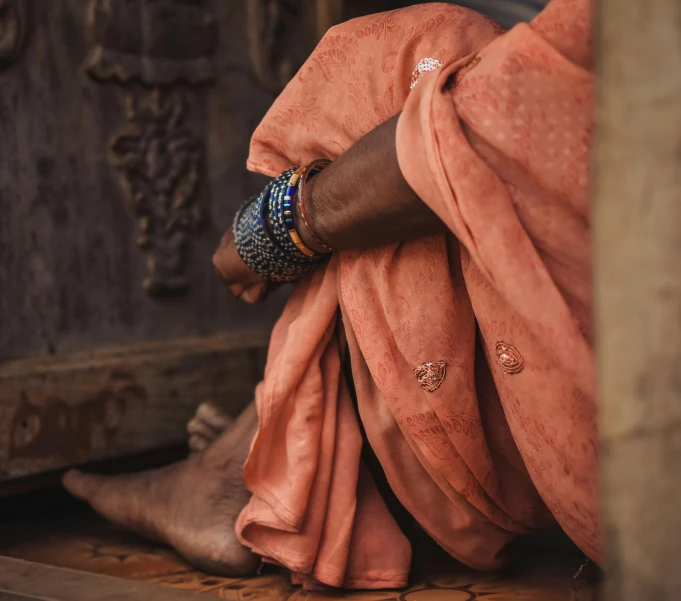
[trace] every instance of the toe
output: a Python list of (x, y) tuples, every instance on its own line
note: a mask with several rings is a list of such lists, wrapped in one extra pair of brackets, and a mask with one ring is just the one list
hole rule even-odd
[(166, 467), (137, 474), (112, 476), (87, 475), (77, 472), (70, 472), (64, 476), (63, 483), (67, 490), (75, 496), (88, 502), (95, 511), (106, 519), (121, 526), (153, 540), (164, 540), (164, 529), (168, 514), (172, 512), (171, 499), (173, 491), (177, 488), (178, 477), (182, 464), (174, 464)]
[(195, 416), (211, 427), (219, 432), (221, 432), (228, 428), (233, 422), (232, 418), (221, 409), (213, 403), (208, 402), (200, 404)]
[(190, 436), (199, 436), (209, 440), (213, 440), (219, 436), (220, 432), (212, 428), (202, 420), (195, 416), (187, 425), (187, 430)]
[(77, 470), (70, 470), (62, 477), (62, 484), (70, 494), (82, 500), (89, 501), (93, 499), (104, 484), (105, 479), (97, 475), (85, 474)]
[(209, 445), (210, 441), (203, 437), (198, 435), (191, 435), (188, 443), (189, 449), (193, 452), (200, 452), (206, 449)]

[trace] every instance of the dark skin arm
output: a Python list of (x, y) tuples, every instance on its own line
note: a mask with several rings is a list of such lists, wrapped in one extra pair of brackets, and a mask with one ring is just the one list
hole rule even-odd
[[(305, 202), (309, 218), (319, 237), (335, 250), (346, 250), (379, 246), (428, 236), (443, 232), (446, 228), (436, 215), (420, 200), (404, 179), (398, 165), (395, 140), (397, 115), (368, 133), (324, 170), (308, 181), (305, 190)], [(240, 258), (236, 250), (230, 227), (213, 258), (214, 265), (235, 296), (246, 302), (257, 302), (267, 294), (268, 283), (250, 270)], [(305, 243), (314, 250), (323, 251), (301, 223), (298, 230)]]

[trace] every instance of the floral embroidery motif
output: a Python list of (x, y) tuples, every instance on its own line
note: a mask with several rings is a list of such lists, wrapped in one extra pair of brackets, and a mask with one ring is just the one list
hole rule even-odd
[(423, 74), (423, 73), (436, 70), (442, 67), (443, 65), (439, 60), (427, 57), (419, 61), (411, 75), (410, 80), (410, 89), (413, 89)]
[(496, 342), (496, 353), (497, 361), (505, 373), (512, 375), (518, 374), (524, 370), (524, 359), (517, 349), (513, 346), (502, 341)]
[[(492, 258), (483, 273), (479, 255), (460, 244), (461, 268), (440, 237), (402, 249), (399, 260), (386, 248), (342, 254), (326, 273), (330, 286), (319, 287), (319, 298), (328, 304), (328, 320), (338, 305), (330, 295), (340, 293), (345, 305), (344, 319), (351, 324), (383, 405), (427, 460), (483, 519), (511, 531), (520, 524), (537, 530), (553, 523), (552, 514), (587, 553), (600, 557), (597, 516), (596, 435), (593, 394), (585, 389), (583, 402), (569, 403), (560, 386), (573, 390), (573, 377), (537, 352), (526, 368), (544, 381), (542, 391), (535, 391), (507, 371), (524, 374), (524, 356), (536, 339), (550, 348), (565, 322), (548, 322), (555, 330), (534, 332), (499, 291), (499, 279), (491, 277)], [(255, 134), (249, 164), (271, 162), (266, 173), (275, 176), (295, 162), (290, 154), (298, 148), (309, 161), (318, 156), (334, 157), (403, 106), (408, 95), (410, 71), (422, 57), (436, 57), (445, 65), (473, 56), (456, 77), (448, 78), (437, 105), (421, 106), (438, 135), (432, 158), (407, 153), (411, 135), (401, 141), (419, 182), (427, 183), (432, 160), (441, 161), (451, 179), (432, 198), (433, 208), (458, 210), (464, 195), (475, 214), (494, 203), (530, 211), (538, 198), (525, 185), (507, 186), (500, 172), (533, 174), (546, 189), (540, 214), (528, 213), (532, 228), (520, 235), (543, 242), (567, 199), (579, 218), (566, 220), (560, 234), (579, 246), (585, 239), (589, 197), (582, 189), (588, 184), (586, 163), (592, 116), (593, 81), (586, 51), (564, 27), (578, 19), (588, 33), (588, 0), (554, 0), (542, 19), (548, 43), (531, 31), (492, 42), (495, 25), (451, 4), (419, 4), (394, 15), (402, 26), (398, 31), (374, 30), (375, 15), (337, 28), (282, 95)], [(399, 370), (405, 355), (428, 360), (447, 359), (446, 389), (425, 395), (416, 415), (414, 362)], [(302, 92), (316, 98), (313, 130), (303, 115), (288, 126), (275, 120), (297, 103)], [(476, 375), (476, 358), (483, 369), (483, 359), (473, 346), (476, 319), (488, 348), (489, 366), (497, 381), (485, 369)], [(517, 228), (498, 212), (494, 218), (512, 252), (518, 252)], [(403, 133), (427, 134), (425, 122), (415, 110)], [(461, 128), (464, 123), (481, 141), (491, 134), (482, 157)], [(431, 506), (432, 519), (445, 522), (452, 507), (445, 503)], [(520, 56), (521, 74), (500, 74), (501, 68)], [(588, 270), (579, 262), (573, 275), (588, 290)], [(459, 196), (446, 194), (455, 180), (471, 182)], [(414, 504), (439, 487), (435, 482), (430, 489), (414, 491)], [(319, 429), (308, 428), (301, 435), (317, 444)], [(443, 541), (452, 549), (462, 543), (456, 532)], [(535, 266), (552, 276), (555, 264)], [(408, 482), (409, 472), (403, 469), (396, 477)], [(567, 5), (556, 20), (553, 15), (562, 2)], [(297, 306), (290, 306), (286, 315), (295, 319)], [(502, 455), (514, 469), (496, 463)], [(425, 87), (442, 78), (426, 76)], [(380, 434), (380, 423), (364, 424)], [(575, 55), (583, 69), (571, 66)], [(480, 236), (488, 235), (480, 218)], [(560, 251), (566, 262), (576, 258)], [(352, 49), (340, 44), (350, 38)]]
[(440, 386), (446, 375), (446, 363), (443, 361), (438, 361), (436, 362), (428, 362), (418, 366), (413, 370), (422, 389), (431, 392), (436, 391)]

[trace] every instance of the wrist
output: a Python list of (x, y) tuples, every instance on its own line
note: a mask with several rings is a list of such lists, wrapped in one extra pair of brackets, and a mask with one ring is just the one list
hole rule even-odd
[[(312, 163), (312, 170), (303, 175), (299, 183), (294, 206), (294, 215), (297, 229), (304, 244), (318, 254), (330, 254), (334, 250), (327, 241), (326, 233), (319, 219), (320, 212), (316, 210), (320, 202), (319, 194), (320, 188), (319, 183), (324, 181), (324, 173), (319, 171), (330, 162), (320, 160)], [(319, 163), (316, 167), (314, 163)]]
[[(329, 247), (321, 242), (310, 230), (313, 226), (316, 232), (318, 228), (312, 225), (313, 214), (316, 218), (315, 212), (311, 210), (312, 200), (312, 195), (315, 188), (317, 178), (311, 178), (302, 189), (295, 204), (295, 216), (297, 228), (300, 236), (306, 246), (318, 253), (329, 254)], [(304, 202), (306, 210), (304, 216), (302, 206)]]
[(267, 185), (261, 194), (247, 201), (234, 220), (234, 240), (237, 252), (244, 264), (252, 271), (265, 280), (276, 282), (295, 281), (317, 265), (322, 257), (314, 257), (312, 251), (307, 254), (300, 249), (291, 235), (293, 224), (293, 208), (290, 190), (292, 178), (295, 174), (293, 169), (289, 169)]

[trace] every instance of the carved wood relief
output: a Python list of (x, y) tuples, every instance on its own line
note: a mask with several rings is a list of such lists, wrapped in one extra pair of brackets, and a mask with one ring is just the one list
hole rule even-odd
[(198, 230), (203, 220), (202, 210), (197, 201), (202, 164), (202, 145), (197, 135), (185, 126), (186, 102), (182, 90), (164, 95), (157, 89), (139, 99), (129, 92), (127, 99), (127, 123), (112, 140), (110, 146), (111, 161), (120, 173), (123, 186), (138, 218), (139, 235), (138, 245), (147, 255), (147, 276), (143, 286), (150, 295), (172, 295), (185, 291), (188, 285), (185, 274), (189, 234)]
[[(203, 140), (186, 126), (189, 92), (179, 84), (199, 85), (212, 81), (215, 76), (212, 58), (217, 38), (216, 18), (206, 9), (202, 0), (92, 0), (89, 6), (88, 24), (93, 45), (86, 62), (86, 71), (96, 80), (124, 85), (126, 90), (126, 123), (110, 141), (110, 160), (121, 176), (122, 185), (137, 217), (139, 230), (138, 245), (146, 255), (147, 275), (142, 285), (151, 296), (177, 295), (186, 291), (188, 284), (186, 274), (190, 234), (197, 231), (203, 220), (198, 198), (202, 176)], [(147, 91), (139, 92), (131, 86), (132, 82), (142, 84)]]
[(217, 38), (217, 25), (214, 15), (205, 8), (202, 0), (93, 0), (89, 6), (88, 23), (93, 46), (87, 59), (86, 69), (96, 79), (124, 82), (134, 79), (151, 86), (170, 85), (183, 81), (193, 84), (206, 83), (214, 78), (214, 68), (212, 56)]
[(23, 48), (27, 33), (27, 21), (26, 8), (22, 0), (0, 0), (0, 68), (7, 67), (15, 61)]
[[(121, 176), (122, 185), (137, 217), (140, 231), (139, 246), (146, 254), (148, 274), (144, 282), (145, 289), (152, 296), (183, 293), (188, 287), (186, 275), (190, 234), (196, 231), (202, 221), (198, 198), (202, 176), (203, 146), (201, 139), (185, 125), (191, 91), (185, 88), (211, 82), (215, 76), (213, 57), (218, 35), (216, 19), (203, 0), (90, 0), (87, 21), (92, 45), (85, 64), (86, 72), (99, 82), (112, 82), (124, 87), (128, 99), (127, 122), (110, 142), (110, 159)], [(261, 86), (272, 94), (278, 94), (289, 81), (326, 30), (342, 18), (343, 0), (244, 0), (247, 8), (249, 46), (254, 72)], [(150, 91), (140, 94), (138, 84)]]

